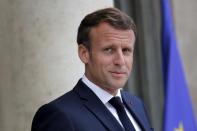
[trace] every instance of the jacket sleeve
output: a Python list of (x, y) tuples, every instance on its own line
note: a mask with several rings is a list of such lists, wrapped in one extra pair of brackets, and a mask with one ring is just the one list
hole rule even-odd
[(150, 123), (147, 125), (150, 125), (150, 130), (153, 131), (154, 131), (154, 128), (152, 128), (150, 122), (151, 124), (149, 117), (145, 106), (141, 99), (140, 100), (143, 106), (144, 113), (146, 117), (144, 118), (147, 118), (147, 122)]
[(60, 110), (53, 105), (51, 104), (47, 104), (43, 106), (42, 106), (36, 113), (33, 119), (31, 130), (32, 131), (56, 131), (54, 130), (63, 131), (74, 131), (74, 126), (72, 126), (72, 122), (71, 122), (66, 114), (61, 112)]

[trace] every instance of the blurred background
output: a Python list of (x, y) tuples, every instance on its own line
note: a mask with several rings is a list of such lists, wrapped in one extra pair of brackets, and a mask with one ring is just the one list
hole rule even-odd
[[(161, 54), (161, 13), (160, 0), (104, 0), (14, 0), (1, 0), (0, 3), (0, 131), (30, 131), (33, 117), (38, 108), (42, 105), (62, 95), (73, 88), (73, 87), (84, 72), (84, 67), (78, 58), (76, 38), (78, 26), (83, 17), (95, 10), (107, 7), (115, 7), (120, 9), (125, 12), (133, 18), (137, 26), (138, 34), (136, 44), (134, 65), (132, 74), (127, 83), (124, 89), (142, 98), (148, 110), (152, 124), (156, 131), (162, 131), (162, 126), (164, 103), (164, 89), (162, 79)], [(173, 21), (179, 52), (181, 57), (187, 83), (195, 114), (197, 119), (197, 62), (196, 53), (197, 46), (196, 41), (197, 27), (195, 24), (197, 20), (197, 0), (174, 0), (170, 1)]]

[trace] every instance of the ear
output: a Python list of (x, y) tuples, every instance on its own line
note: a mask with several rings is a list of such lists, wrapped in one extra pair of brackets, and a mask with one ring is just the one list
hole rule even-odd
[(88, 50), (83, 44), (79, 44), (81, 45), (78, 45), (78, 55), (81, 60), (84, 64), (87, 64), (89, 61), (89, 56), (90, 58), (89, 54), (90, 55)]

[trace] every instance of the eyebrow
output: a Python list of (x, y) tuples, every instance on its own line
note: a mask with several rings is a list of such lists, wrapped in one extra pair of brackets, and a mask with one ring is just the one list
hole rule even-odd
[[(109, 45), (103, 45), (102, 48), (115, 48), (116, 47), (115, 44), (111, 43), (107, 44)], [(134, 49), (132, 45), (131, 46), (129, 45), (125, 45), (120, 47), (123, 49), (127, 48), (133, 51), (133, 49)]]

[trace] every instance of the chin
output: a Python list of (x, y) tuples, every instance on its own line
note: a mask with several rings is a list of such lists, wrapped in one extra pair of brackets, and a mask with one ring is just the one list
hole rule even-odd
[(126, 85), (121, 83), (121, 85), (119, 82), (118, 84), (114, 84), (110, 87), (113, 89), (119, 89), (124, 87), (122, 86)]
[(119, 79), (119, 80), (112, 78), (108, 79), (105, 80), (109, 81), (106, 83), (108, 83), (108, 87), (113, 90), (114, 90), (118, 89), (123, 88), (124, 84), (125, 86), (126, 80), (127, 79), (123, 78)]
[(126, 81), (124, 80), (125, 81), (121, 80), (123, 81), (119, 80), (115, 80), (113, 84), (115, 86), (113, 87), (120, 88), (121, 88), (125, 85)]

